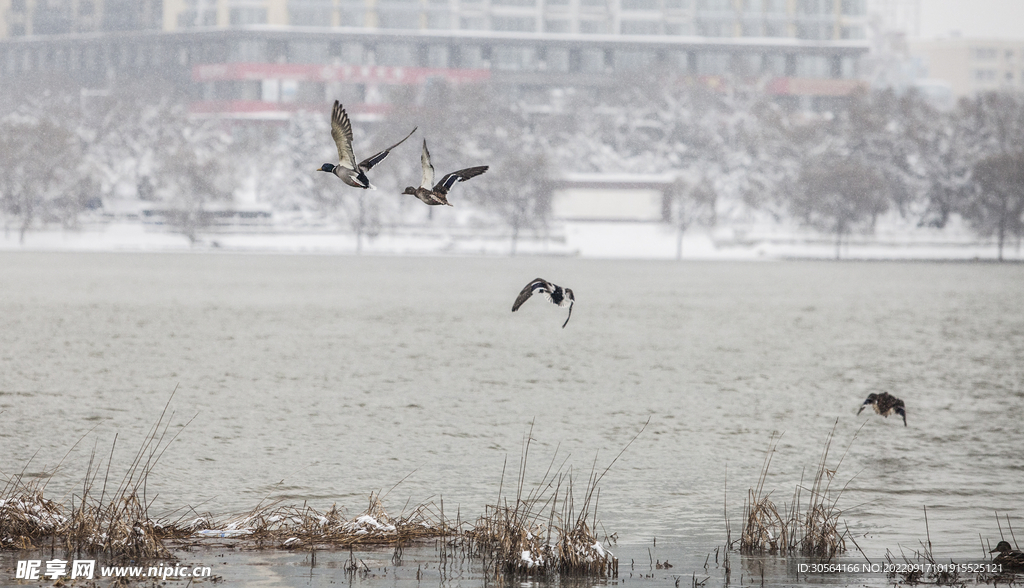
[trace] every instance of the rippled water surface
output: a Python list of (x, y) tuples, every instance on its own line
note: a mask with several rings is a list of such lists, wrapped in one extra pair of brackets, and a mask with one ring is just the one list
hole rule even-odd
[[(172, 430), (181, 432), (148, 482), (160, 509), (191, 505), (214, 514), (246, 510), (268, 497), (326, 508), (335, 503), (357, 514), (372, 490), (393, 488), (385, 503), (392, 508), (443, 497), (446, 509), (472, 520), (496, 497), (507, 457), (510, 477), (520, 459), (522, 440), (534, 422), (527, 480), (539, 480), (554, 455), (584, 479), (594, 465), (603, 468), (650, 419), (650, 423), (602, 481), (598, 517), (626, 551), (651, 543), (700, 561), (725, 541), (724, 496), (735, 534), (747, 489), (755, 484), (772, 431), (782, 433), (766, 485), (780, 507), (814, 470), (829, 431), (836, 426), (830, 464), (844, 454), (833, 485), (848, 484), (838, 504), (860, 547), (871, 557), (925, 540), (924, 505), (936, 554), (980, 556), (979, 536), (997, 539), (996, 511), (1024, 531), (1024, 265), (865, 263), (668, 263), (539, 258), (518, 259), (57, 253), (0, 255), (0, 471), (34, 474), (53, 467), (80, 440), (46, 490), (55, 499), (80, 485), (91, 451), (106, 454), (117, 433), (114, 467), (127, 465), (174, 389)], [(560, 329), (566, 311), (536, 299), (514, 314), (508, 311), (520, 288), (538, 275), (574, 289), (578, 300), (567, 328)], [(907, 403), (908, 424), (856, 411), (867, 393), (889, 389)]]

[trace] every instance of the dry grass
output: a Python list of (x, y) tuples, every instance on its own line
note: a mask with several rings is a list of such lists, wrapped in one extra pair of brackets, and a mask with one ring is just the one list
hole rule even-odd
[(360, 545), (398, 545), (412, 541), (436, 538), (452, 532), (433, 503), (419, 505), (408, 515), (391, 516), (385, 509), (378, 494), (371, 493), (368, 507), (359, 516), (349, 519), (336, 505), (324, 513), (306, 505), (301, 507), (272, 504), (258, 507), (249, 512), (214, 523), (208, 518), (202, 517), (194, 521), (188, 540), (203, 540), (227, 538), (249, 542), (261, 547), (273, 546), (291, 549), (303, 547), (350, 547)]
[[(103, 463), (97, 463), (95, 449), (90, 458), (80, 494), (74, 492), (64, 504), (44, 498), (45, 483), (25, 482), (24, 472), (8, 478), (0, 502), (0, 546), (26, 549), (42, 545), (61, 546), (67, 553), (99, 555), (115, 560), (139, 560), (172, 557), (161, 540), (175, 531), (150, 517), (146, 497), (147, 478), (176, 436), (167, 437), (171, 419), (167, 414), (170, 398), (117, 486), (108, 493), (110, 465), (116, 444), (116, 435), (101, 484), (98, 475)], [(43, 477), (49, 480), (63, 464), (63, 458), (56, 468)]]
[[(770, 498), (771, 492), (765, 493), (764, 486), (778, 439), (775, 435), (771, 437), (762, 469), (756, 486), (749, 490), (744, 509), (744, 524), (740, 542), (740, 552), (746, 554), (779, 554), (796, 553), (827, 562), (846, 550), (846, 529), (839, 529), (842, 512), (837, 505), (845, 487), (838, 490), (832, 490), (832, 483), (845, 454), (830, 468), (828, 464), (828, 458), (835, 432), (835, 424), (827, 437), (810, 488), (805, 487), (802, 480), (795, 488), (792, 505), (781, 514)], [(809, 495), (806, 506), (802, 508), (801, 503), (805, 492)]]
[(789, 526), (770, 499), (770, 493), (764, 493), (764, 485), (779, 438), (773, 432), (756, 486), (749, 490), (744, 506), (744, 523), (740, 540), (740, 551), (744, 554), (778, 554), (787, 551), (789, 544)]
[(24, 473), (8, 477), (0, 495), (0, 548), (30, 549), (48, 546), (74, 556), (85, 554), (111, 561), (174, 560), (170, 545), (182, 546), (223, 543), (261, 548), (306, 549), (394, 545), (396, 561), (401, 559), (402, 546), (414, 541), (438, 540), (443, 564), (460, 550), (463, 557), (484, 558), (486, 568), (503, 575), (575, 578), (618, 576), (618, 562), (597, 537), (598, 483), (633, 441), (628, 444), (600, 474), (594, 466), (581, 493), (575, 490), (573, 472), (551, 462), (540, 483), (528, 488), (526, 481), (529, 434), (524, 444), (515, 496), (511, 500), (503, 496), (504, 468), (498, 498), (472, 528), (464, 528), (458, 513), (453, 522), (445, 519), (443, 504), (425, 503), (394, 516), (386, 510), (380, 493), (371, 493), (365, 510), (351, 518), (335, 505), (323, 512), (305, 504), (296, 507), (269, 501), (241, 514), (223, 517), (196, 513), (194, 509), (176, 520), (153, 516), (147, 487), (150, 474), (177, 435), (169, 434), (173, 413), (168, 415), (170, 399), (121, 478), (112, 482), (110, 473), (117, 441), (116, 435), (108, 456), (99, 460), (93, 449), (80, 490), (57, 502), (44, 497), (46, 483), (61, 466), (26, 483)]
[(602, 545), (595, 532), (598, 525), (596, 513), (599, 495), (598, 483), (633, 440), (631, 440), (601, 474), (593, 467), (577, 504), (572, 470), (563, 471), (564, 463), (556, 468), (554, 456), (540, 482), (527, 491), (526, 472), (532, 429), (524, 442), (515, 495), (511, 502), (500, 494), (504, 483), (504, 469), (497, 503), (487, 507), (484, 515), (470, 532), (478, 553), (484, 560), (485, 566), (497, 575), (520, 577), (616, 577), (618, 573), (618, 559)]

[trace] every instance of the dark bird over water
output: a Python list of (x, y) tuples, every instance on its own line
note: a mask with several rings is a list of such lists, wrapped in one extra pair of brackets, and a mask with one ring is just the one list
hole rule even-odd
[(906, 415), (904, 402), (886, 392), (869, 394), (857, 414), (859, 415), (868, 405), (872, 405), (876, 413), (886, 417), (894, 413), (900, 415), (903, 419), (904, 424), (906, 427)]
[(452, 206), (447, 200), (447, 194), (456, 182), (465, 181), (482, 174), (490, 168), (486, 166), (477, 166), (449, 173), (442, 177), (440, 181), (434, 184), (434, 169), (430, 161), (430, 156), (424, 139), (421, 156), (422, 178), (420, 187), (410, 186), (404, 189), (403, 194), (413, 195), (428, 205), (445, 205)]
[(561, 307), (569, 306), (569, 312), (565, 322), (563, 323), (562, 328), (565, 328), (571, 316), (572, 308), (574, 301), (573, 291), (567, 288), (563, 288), (540, 278), (537, 278), (524, 287), (518, 296), (512, 308), (512, 312), (517, 311), (533, 294), (542, 294), (551, 302)]
[(356, 158), (353, 151), (353, 132), (348, 116), (341, 104), (336, 100), (333, 106), (331, 121), (331, 134), (337, 146), (339, 155), (339, 165), (324, 163), (317, 171), (332, 173), (338, 177), (345, 183), (354, 187), (366, 189), (376, 189), (370, 182), (365, 173), (382, 161), (389, 155), (390, 151), (405, 141), (415, 132), (416, 128), (399, 142), (356, 164)]
[(1018, 550), (1014, 550), (1007, 541), (1004, 540), (999, 542), (995, 548), (989, 553), (1000, 553), (993, 560), (994, 564), (1002, 565), (1003, 571), (1024, 571), (1024, 553)]

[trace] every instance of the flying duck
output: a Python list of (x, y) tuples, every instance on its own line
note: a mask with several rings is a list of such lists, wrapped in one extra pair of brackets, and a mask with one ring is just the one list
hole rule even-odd
[(376, 189), (369, 181), (365, 173), (382, 161), (389, 155), (390, 151), (405, 141), (415, 132), (416, 128), (399, 142), (357, 164), (352, 145), (353, 141), (353, 132), (347, 113), (336, 99), (333, 106), (331, 121), (331, 134), (337, 146), (339, 155), (339, 165), (324, 163), (317, 171), (332, 173), (338, 177), (346, 184), (357, 188), (370, 189)]
[(464, 181), (482, 174), (490, 168), (486, 166), (477, 166), (449, 173), (442, 177), (440, 181), (434, 184), (434, 169), (430, 162), (430, 156), (424, 139), (421, 157), (422, 173), (421, 187), (406, 187), (402, 194), (413, 195), (428, 205), (444, 205), (453, 206), (446, 200), (447, 193), (456, 182)]
[(563, 323), (562, 328), (565, 328), (571, 316), (572, 307), (574, 303), (574, 298), (573, 291), (567, 288), (563, 288), (538, 277), (525, 286), (519, 294), (512, 308), (513, 313), (534, 294), (542, 294), (551, 302), (560, 307), (569, 306), (569, 312), (565, 322)]
[(1024, 571), (1024, 552), (1012, 549), (1010, 545), (1007, 541), (1003, 540), (998, 543), (995, 549), (991, 550), (990, 553), (1000, 553), (993, 559), (993, 563), (1002, 565), (1003, 571)]
[(894, 413), (901, 416), (906, 427), (906, 415), (904, 402), (886, 392), (877, 393), (870, 393), (862, 405), (857, 414), (859, 415), (868, 405), (872, 405), (876, 413), (886, 417)]

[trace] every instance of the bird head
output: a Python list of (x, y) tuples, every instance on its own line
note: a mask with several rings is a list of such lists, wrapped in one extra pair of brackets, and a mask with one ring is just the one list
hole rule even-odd
[(994, 549), (989, 552), (992, 553), (1003, 553), (1012, 551), (1012, 547), (1010, 545), (1007, 541), (1003, 540), (998, 543)]
[(574, 300), (574, 295), (572, 290), (568, 288), (564, 288), (564, 296), (569, 300), (574, 303), (575, 299)]
[(401, 194), (414, 195), (416, 194), (416, 188), (409, 186), (408, 188), (407, 186)]
[(314, 171), (321, 171), (330, 173), (334, 173), (333, 172), (336, 166), (332, 164), (328, 163), (325, 163), (318, 169)]

